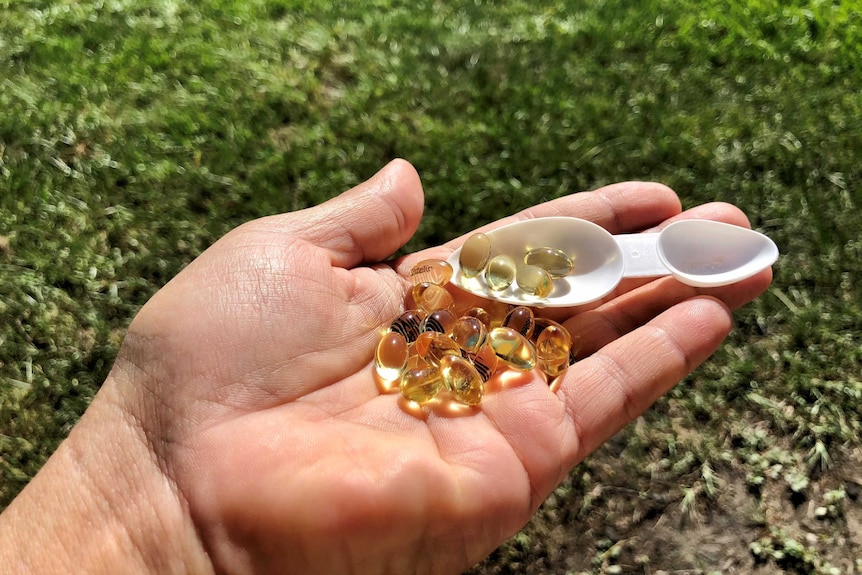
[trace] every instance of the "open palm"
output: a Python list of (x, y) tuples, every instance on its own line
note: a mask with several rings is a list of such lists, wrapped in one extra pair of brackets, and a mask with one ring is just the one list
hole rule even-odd
[[(446, 256), (459, 242), (380, 264), (408, 240), (421, 218), (423, 200), (418, 177), (408, 163), (397, 160), (364, 184), (316, 208), (251, 222), (226, 235), (147, 303), (132, 325), (117, 364), (139, 374), (136, 384), (121, 387), (123, 400), (139, 421), (162, 469), (173, 483), (217, 571), (236, 573), (457, 573), (480, 560), (527, 522), (540, 503), (577, 463), (712, 353), (731, 328), (730, 311), (763, 292), (772, 277), (768, 271), (741, 283), (703, 293), (669, 279), (629, 281), (601, 303), (557, 313), (577, 339), (582, 360), (570, 368), (554, 391), (537, 371), (498, 381), (479, 407), (411, 407), (395, 394), (380, 394), (370, 363), (381, 329), (403, 310), (408, 285), (403, 276), (419, 258)], [(564, 198), (532, 208), (512, 218), (566, 215), (589, 219), (616, 233), (642, 231), (682, 217), (701, 217), (748, 225), (744, 215), (729, 205), (711, 204), (680, 214), (679, 199), (664, 186), (630, 182)]]

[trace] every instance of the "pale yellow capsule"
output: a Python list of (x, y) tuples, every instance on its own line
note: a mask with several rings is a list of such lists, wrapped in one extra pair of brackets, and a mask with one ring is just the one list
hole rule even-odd
[(399, 388), (402, 395), (405, 399), (421, 404), (433, 400), (444, 387), (444, 383), (441, 374), (437, 369), (428, 367), (421, 367), (406, 371), (403, 375), (401, 379)]
[(543, 298), (548, 296), (553, 289), (553, 281), (549, 273), (545, 270), (537, 266), (527, 265), (523, 265), (518, 268), (516, 279), (518, 285), (526, 294), (539, 298)]
[(558, 279), (569, 275), (574, 270), (574, 264), (571, 258), (567, 254), (560, 250), (549, 247), (540, 247), (529, 250), (524, 257), (524, 263), (527, 265), (534, 265), (546, 270), (553, 279)]
[(417, 308), (427, 314), (435, 310), (442, 309), (450, 309), (454, 307), (454, 300), (451, 294), (444, 288), (435, 284), (424, 282), (413, 287), (412, 295)]
[(375, 369), (379, 376), (384, 380), (389, 381), (393, 381), (400, 378), (406, 367), (409, 355), (407, 342), (403, 335), (397, 332), (388, 332), (383, 336), (378, 344), (375, 354)]
[(530, 338), (533, 332), (535, 324), (535, 317), (533, 311), (529, 307), (523, 306), (517, 306), (510, 310), (503, 321), (502, 326), (511, 328), (517, 331), (526, 338)]
[(451, 278), (453, 274), (453, 267), (445, 260), (428, 259), (418, 262), (411, 270), (408, 276), (414, 286), (423, 283), (430, 283), (442, 286), (446, 284)]
[(483, 378), (469, 361), (459, 356), (448, 355), (442, 358), (440, 365), (440, 372), (447, 388), (456, 400), (467, 405), (476, 405), (480, 403), (484, 393)]
[(470, 353), (477, 351), (485, 342), (487, 337), (487, 328), (480, 320), (474, 317), (465, 316), (458, 319), (452, 329), (451, 337), (456, 344), (464, 351)]
[(489, 259), (491, 250), (491, 241), (484, 233), (475, 233), (468, 238), (462, 247), (459, 256), (459, 262), (461, 269), (461, 273), (468, 278), (475, 277), (483, 271)]
[(497, 327), (489, 331), (488, 341), (496, 356), (512, 368), (524, 371), (532, 370), (537, 364), (536, 352), (532, 343), (515, 330), (507, 327)]
[(507, 255), (499, 255), (490, 259), (487, 264), (485, 270), (484, 275), (486, 283), (491, 290), (496, 291), (501, 291), (506, 289), (514, 282), (516, 274), (517, 266), (513, 258)]
[(420, 333), (414, 345), (414, 349), (417, 355), (427, 363), (433, 367), (438, 367), (443, 357), (447, 355), (462, 355), (459, 346), (449, 337), (444, 334), (432, 331)]

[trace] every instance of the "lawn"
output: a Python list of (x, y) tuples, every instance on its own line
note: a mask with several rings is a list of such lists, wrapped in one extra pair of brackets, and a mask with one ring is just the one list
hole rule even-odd
[(737, 313), (734, 333), (710, 361), (571, 474), (529, 525), (470, 573), (708, 573), (717, 572), (862, 573), (862, 375), (862, 238), (859, 231), (862, 176), (862, 3), (818, 1), (676, 2), (443, 2), (256, 0), (98, 0), (0, 0), (0, 509), (20, 491), (70, 430), (106, 377), (131, 317), (156, 290), (227, 230), (248, 219), (318, 203), (365, 179), (394, 156), (406, 157), (418, 168), (426, 191), (426, 217), (408, 249), (432, 245), (536, 202), (626, 179), (656, 179), (676, 189), (687, 208), (708, 201), (732, 202), (747, 211), (755, 228), (773, 237), (782, 252), (770, 291)]

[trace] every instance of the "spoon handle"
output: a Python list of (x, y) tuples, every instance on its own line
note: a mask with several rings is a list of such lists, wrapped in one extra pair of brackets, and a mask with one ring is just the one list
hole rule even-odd
[(667, 275), (671, 273), (660, 259), (657, 246), (660, 233), (638, 233), (634, 234), (621, 234), (613, 236), (620, 248), (623, 259), (623, 277), (654, 277)]

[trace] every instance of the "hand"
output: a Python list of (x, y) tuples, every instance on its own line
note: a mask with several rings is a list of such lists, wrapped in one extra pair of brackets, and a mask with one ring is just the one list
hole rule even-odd
[[(83, 547), (55, 553), (54, 560), (107, 569), (114, 551), (126, 551), (126, 564), (143, 570), (245, 573), (457, 573), (477, 562), (524, 525), (570, 469), (709, 356), (732, 328), (731, 310), (753, 299), (770, 284), (769, 270), (733, 286), (704, 290), (685, 286), (672, 279), (628, 280), (601, 303), (556, 313), (580, 342), (581, 361), (569, 368), (555, 393), (537, 372), (486, 396), (480, 406), (455, 412), (405, 409), (397, 395), (379, 393), (370, 362), (381, 329), (402, 311), (409, 286), (404, 277), (414, 262), (427, 257), (445, 258), (463, 239), (385, 264), (378, 263), (408, 241), (420, 221), (423, 201), (419, 178), (408, 163), (396, 160), (367, 182), (318, 207), (250, 222), (227, 234), (153, 297), (134, 320), (111, 375), (74, 433), (0, 521), (15, 558), (31, 547), (62, 539), (63, 525), (50, 525), (33, 535), (24, 523), (48, 491), (72, 492), (77, 504), (66, 510), (66, 519), (84, 514), (89, 525), (107, 523), (99, 543), (77, 536)], [(648, 230), (681, 218), (708, 218), (748, 226), (745, 216), (731, 205), (709, 204), (681, 213), (677, 195), (659, 184), (626, 183), (551, 201), (501, 221), (566, 214), (594, 221), (615, 234)], [(88, 497), (105, 501), (103, 511), (87, 509)]]

